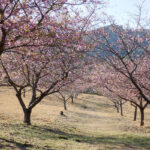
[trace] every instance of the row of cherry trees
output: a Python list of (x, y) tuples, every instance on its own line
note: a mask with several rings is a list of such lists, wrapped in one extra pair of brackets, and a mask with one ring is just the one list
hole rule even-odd
[(102, 28), (93, 32), (94, 36), (92, 40), (96, 41), (97, 43), (95, 50), (95, 53), (97, 53), (97, 58), (101, 60), (93, 65), (94, 71), (92, 77), (93, 83), (98, 92), (110, 98), (115, 104), (116, 99), (130, 102), (135, 108), (138, 107), (140, 111), (141, 117), (141, 126), (145, 125), (144, 124), (144, 111), (150, 102), (150, 74), (149, 43), (150, 45), (149, 35), (150, 33), (148, 29), (141, 28), (137, 29), (126, 28), (124, 29), (120, 26), (114, 24), (106, 28)]
[[(137, 107), (139, 108), (141, 116), (141, 121), (140, 125), (143, 126), (144, 124), (144, 111), (147, 107), (150, 102), (150, 59), (150, 32), (148, 24), (149, 20), (145, 19), (149, 17), (143, 16), (143, 12), (144, 1), (142, 1), (141, 4), (137, 5), (137, 13), (134, 17), (135, 20), (132, 18), (126, 27), (116, 25), (115, 21), (109, 18), (111, 25), (100, 28), (91, 32), (91, 41), (95, 42), (95, 48), (93, 52), (95, 54), (97, 62), (93, 65), (93, 72), (91, 76), (93, 86), (97, 91), (97, 93), (101, 94), (110, 98), (117, 108), (116, 103), (120, 102), (121, 106), (124, 102), (130, 102), (135, 109), (134, 120), (136, 120)], [(133, 25), (131, 22), (132, 19)]]

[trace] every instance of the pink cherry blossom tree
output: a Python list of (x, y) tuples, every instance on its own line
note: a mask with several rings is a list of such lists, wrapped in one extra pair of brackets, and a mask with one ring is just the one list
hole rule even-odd
[[(43, 54), (39, 51), (40, 52), (36, 52), (36, 56), (33, 52), (33, 54), (26, 54), (24, 53), (23, 55), (14, 53), (8, 54), (3, 55), (1, 59), (1, 65), (3, 69), (3, 74), (5, 74), (4, 78), (2, 81), (6, 83), (10, 86), (12, 86), (16, 93), (16, 96), (18, 100), (19, 101), (24, 113), (24, 122), (30, 125), (31, 123), (31, 113), (33, 108), (39, 103), (47, 96), (54, 93), (59, 92), (60, 89), (73, 82), (72, 78), (72, 74), (74, 74), (74, 71), (77, 70), (76, 63), (72, 61), (75, 58), (71, 57), (66, 59), (67, 56), (62, 56), (54, 58), (52, 54), (47, 51), (47, 55)], [(29, 105), (25, 105), (24, 99), (23, 97), (24, 89), (27, 89), (32, 95), (29, 101)], [(9, 60), (8, 62), (8, 58), (9, 56)]]
[[(84, 63), (83, 55), (82, 53), (88, 49), (88, 46), (83, 38), (81, 33), (77, 32), (69, 27), (69, 28), (58, 25), (55, 32), (57, 35), (55, 38), (55, 40), (47, 36), (51, 33), (40, 31), (44, 33), (36, 38), (38, 39), (32, 42), (45, 41), (43, 40), (47, 41), (47, 45), (35, 47), (34, 46), (30, 47), (30, 51), (26, 48), (23, 49), (19, 48), (20, 51), (10, 52), (2, 54), (1, 63), (3, 78), (1, 81), (8, 84), (8, 85), (13, 87), (16, 93), (18, 100), (19, 101), (24, 113), (24, 122), (30, 125), (31, 123), (31, 113), (33, 108), (39, 103), (47, 96), (60, 91), (60, 89), (75, 81), (78, 76), (80, 76), (80, 70)], [(29, 106), (25, 105), (23, 96), (24, 92), (24, 89), (30, 89), (32, 96), (29, 102)]]

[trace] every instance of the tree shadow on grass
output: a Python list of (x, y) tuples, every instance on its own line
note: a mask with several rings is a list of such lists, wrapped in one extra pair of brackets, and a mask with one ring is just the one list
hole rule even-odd
[[(97, 145), (103, 144), (108, 145), (113, 148), (114, 145), (114, 149), (117, 146), (119, 146), (123, 148), (130, 149), (128, 148), (139, 149), (150, 149), (150, 137), (131, 136), (127, 135), (116, 135), (108, 136), (104, 135), (100, 136), (88, 136), (76, 134), (69, 133), (62, 131), (58, 129), (52, 129), (46, 126), (44, 127), (33, 126), (39, 130), (46, 131), (44, 132), (50, 133), (54, 133), (52, 134), (57, 135), (57, 138), (55, 136), (56, 141), (58, 139), (71, 140), (81, 143), (85, 143)], [(51, 138), (53, 138), (52, 136)]]
[(0, 149), (6, 148), (13, 149), (18, 148), (16, 149), (25, 150), (28, 148), (30, 148), (34, 146), (30, 144), (24, 144), (17, 142), (13, 140), (10, 140), (3, 138), (0, 137)]
[[(101, 147), (101, 145), (105, 145), (107, 146), (106, 149), (118, 149), (117, 147), (119, 147), (119, 149), (135, 149), (135, 150), (140, 149), (150, 149), (150, 137), (143, 136), (129, 135), (126, 134), (122, 135), (98, 135), (92, 136), (88, 135), (84, 135), (84, 133), (76, 131), (76, 128), (71, 129), (70, 127), (63, 129), (65, 128), (59, 129), (61, 128), (54, 128), (48, 125), (44, 125), (36, 126), (37, 125), (28, 126), (16, 124), (9, 124), (9, 127), (16, 130), (17, 131), (16, 134), (14, 132), (13, 135), (14, 136), (20, 137), (23, 133), (26, 138), (34, 138), (34, 137), (43, 141), (46, 140), (50, 140), (48, 139), (54, 140), (60, 142), (60, 140), (70, 141), (73, 141), (79, 143), (85, 143), (89, 144), (96, 145), (99, 147)], [(35, 146), (31, 145), (27, 145), (20, 143), (17, 142), (13, 140), (3, 139), (5, 138), (0, 138), (0, 149), (7, 147), (10, 147), (10, 149), (14, 149), (13, 147), (17, 148), (21, 150), (26, 150), (26, 148), (31, 148)]]

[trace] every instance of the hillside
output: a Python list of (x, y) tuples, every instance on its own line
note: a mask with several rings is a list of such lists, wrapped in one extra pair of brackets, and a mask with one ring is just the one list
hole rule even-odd
[[(46, 150), (107, 150), (111, 149), (118, 150), (141, 150), (150, 149), (150, 108), (146, 109), (145, 120), (145, 127), (141, 128), (139, 125), (139, 120), (135, 122), (131, 120), (133, 120), (133, 108), (129, 105), (125, 103), (124, 110), (124, 116), (122, 117), (117, 113), (112, 104), (107, 98), (99, 96), (94, 95), (82, 94), (76, 99), (74, 104), (68, 103), (68, 111), (64, 111), (65, 116), (61, 116), (59, 113), (63, 108), (63, 104), (54, 96), (50, 96), (42, 102), (33, 110), (32, 119), (32, 126), (27, 126), (22, 123), (23, 117), (22, 111), (17, 100), (13, 94), (12, 89), (8, 90), (4, 88), (0, 93), (0, 149), (5, 150), (39, 150), (37, 149)], [(28, 94), (26, 100), (29, 96)]]
[[(98, 41), (99, 41), (95, 48), (88, 53), (90, 57), (91, 56), (96, 56), (102, 59), (102, 60), (107, 56), (113, 56), (112, 52), (109, 50), (108, 45), (111, 45), (111, 48), (118, 52), (120, 56), (126, 56), (127, 54), (127, 48), (130, 47), (130, 51), (133, 47), (132, 46), (136, 45), (133, 52), (130, 55), (134, 58), (136, 58), (136, 56), (143, 56), (145, 52), (143, 50), (141, 47), (149, 48), (148, 40), (146, 38), (146, 34), (150, 32), (148, 31), (150, 30), (144, 29), (140, 31), (135, 30), (128, 28), (130, 29), (123, 28), (123, 26), (116, 25), (112, 24), (113, 25), (108, 25), (94, 30), (92, 34), (90, 32), (90, 34), (88, 38), (89, 42), (95, 39)], [(130, 45), (129, 41), (126, 41), (130, 38), (133, 39), (130, 37), (134, 37), (136, 38), (136, 42), (134, 42)], [(143, 42), (141, 43), (137, 41), (138, 37), (142, 38)], [(102, 31), (106, 31), (104, 32), (107, 33), (107, 36), (103, 36)], [(123, 42), (119, 43), (118, 40), (122, 40), (120, 39), (124, 39)], [(124, 36), (121, 34), (124, 33)], [(126, 45), (128, 46), (126, 48), (125, 44)]]

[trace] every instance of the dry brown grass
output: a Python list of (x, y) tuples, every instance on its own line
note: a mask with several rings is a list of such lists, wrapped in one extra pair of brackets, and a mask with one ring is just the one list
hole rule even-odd
[[(144, 149), (150, 149), (150, 108), (146, 109), (145, 116), (145, 122), (146, 126), (142, 128), (139, 125), (139, 119), (135, 122), (131, 120), (133, 120), (133, 109), (128, 103), (124, 108), (124, 115), (122, 118), (116, 111), (109, 100), (107, 98), (94, 95), (90, 95), (82, 94), (75, 100), (75, 104), (68, 103), (68, 111), (64, 111), (65, 116), (60, 116), (59, 113), (63, 108), (63, 103), (54, 96), (50, 96), (43, 100), (39, 105), (34, 108), (32, 115), (32, 126), (28, 127), (22, 123), (23, 117), (23, 113), (18, 101), (14, 94), (13, 90), (7, 90), (6, 88), (2, 88), (0, 94), (0, 149), (44, 149), (73, 150), (102, 150), (113, 149), (117, 150)], [(30, 94), (28, 94), (25, 100), (27, 104)]]

